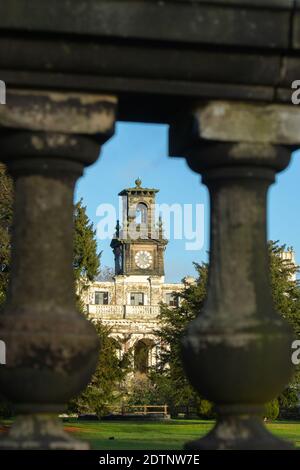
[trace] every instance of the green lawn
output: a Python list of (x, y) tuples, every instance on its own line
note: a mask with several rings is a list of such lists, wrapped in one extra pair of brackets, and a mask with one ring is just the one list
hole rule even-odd
[[(213, 425), (213, 421), (187, 420), (174, 420), (167, 422), (148, 423), (134, 422), (106, 422), (69, 420), (65, 425), (66, 429), (72, 433), (74, 437), (78, 437), (89, 442), (93, 449), (106, 450), (131, 450), (135, 449), (148, 450), (171, 450), (182, 449), (184, 442), (198, 438), (204, 435), (210, 430)], [(268, 428), (276, 435), (294, 442), (297, 447), (300, 448), (300, 422), (285, 422), (280, 421), (268, 424)]]

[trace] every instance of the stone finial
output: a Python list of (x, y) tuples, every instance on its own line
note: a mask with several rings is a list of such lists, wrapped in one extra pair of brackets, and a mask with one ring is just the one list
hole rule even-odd
[(120, 233), (120, 224), (119, 220), (117, 220), (116, 227), (115, 226), (116, 233), (116, 237), (119, 237)]
[(135, 180), (135, 184), (137, 188), (140, 188), (142, 183), (141, 179), (139, 177)]
[(161, 213), (159, 216), (158, 226), (159, 234), (159, 238), (162, 239), (163, 237), (163, 223)]

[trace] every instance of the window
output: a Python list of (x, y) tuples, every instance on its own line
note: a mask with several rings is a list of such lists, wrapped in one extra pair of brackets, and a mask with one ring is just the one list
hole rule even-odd
[(100, 305), (107, 305), (108, 303), (108, 292), (102, 292), (99, 291), (95, 292), (95, 304)]
[(166, 293), (165, 300), (166, 298), (166, 304), (169, 306), (178, 307), (179, 302), (178, 301), (178, 295), (175, 293)]
[(137, 205), (136, 212), (136, 224), (142, 224), (146, 225), (147, 223), (147, 213), (148, 209), (146, 204), (142, 203), (140, 203)]
[(130, 296), (130, 305), (137, 306), (145, 305), (144, 304), (144, 294), (142, 293), (131, 293)]

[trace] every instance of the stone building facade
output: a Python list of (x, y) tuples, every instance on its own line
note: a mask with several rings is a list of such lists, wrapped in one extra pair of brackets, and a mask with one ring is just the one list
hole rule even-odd
[(167, 244), (163, 234), (162, 220), (156, 221), (155, 212), (155, 197), (158, 189), (143, 188), (140, 179), (136, 179), (135, 187), (125, 189), (119, 193), (123, 200), (123, 216), (122, 225), (117, 223), (116, 232), (111, 244), (115, 259), (115, 275), (111, 281), (103, 282), (94, 282), (87, 291), (84, 299), (87, 311), (92, 318), (101, 320), (105, 324), (111, 327), (111, 336), (116, 340), (119, 350), (120, 356), (130, 349), (133, 353), (135, 369), (144, 373), (148, 367), (155, 365), (158, 359), (160, 347), (155, 332), (159, 323), (158, 319), (161, 301), (169, 306), (176, 306), (178, 301), (178, 293), (182, 292), (186, 284), (194, 282), (194, 278), (188, 277), (184, 279), (182, 283), (166, 283), (164, 275), (164, 255)]
[[(160, 346), (155, 332), (159, 325), (160, 303), (176, 307), (180, 301), (178, 295), (189, 284), (196, 282), (193, 277), (185, 277), (181, 283), (166, 283), (164, 275), (164, 255), (168, 241), (164, 238), (161, 220), (156, 221), (155, 206), (157, 189), (143, 188), (140, 179), (136, 179), (135, 187), (125, 189), (119, 193), (123, 200), (123, 213), (122, 224), (117, 222), (115, 235), (111, 242), (115, 260), (115, 274), (111, 281), (93, 282), (84, 293), (83, 298), (87, 312), (95, 321), (99, 320), (111, 328), (111, 336), (115, 339), (119, 352), (120, 357), (129, 350), (133, 351), (134, 367), (140, 372), (146, 372), (147, 368), (156, 365), (159, 356)], [(294, 251), (288, 250), (281, 253), (281, 257), (287, 262), (296, 265)], [(291, 278), (296, 281), (296, 274)]]

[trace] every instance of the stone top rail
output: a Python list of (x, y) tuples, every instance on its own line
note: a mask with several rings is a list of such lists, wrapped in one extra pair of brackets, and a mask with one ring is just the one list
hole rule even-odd
[(181, 0), (161, 2), (157, 0), (77, 0), (75, 9), (69, 0), (54, 0), (50, 3), (39, 0), (11, 0), (0, 6), (0, 30), (1, 34), (0, 55), (0, 79), (6, 82), (8, 88), (32, 88), (99, 93), (117, 94), (120, 100), (118, 119), (129, 121), (158, 122), (170, 122), (175, 113), (193, 99), (220, 99), (291, 103), (291, 83), (300, 78), (300, 58), (295, 54), (300, 48), (300, 3), (289, 0)]
[(69, 0), (53, 0), (50, 4), (40, 0), (30, 0), (30, 14), (28, 14), (28, 2), (24, 0), (9, 0), (0, 18), (0, 29), (9, 29), (20, 31), (58, 33), (134, 39), (217, 44), (222, 45), (288, 49), (290, 45), (289, 37), (293, 28), (297, 29), (291, 46), (299, 48), (297, 30), (299, 22), (299, 5), (291, 0), (235, 0), (167, 1), (161, 2), (157, 0), (150, 1), (98, 0), (79, 0), (72, 9)]

